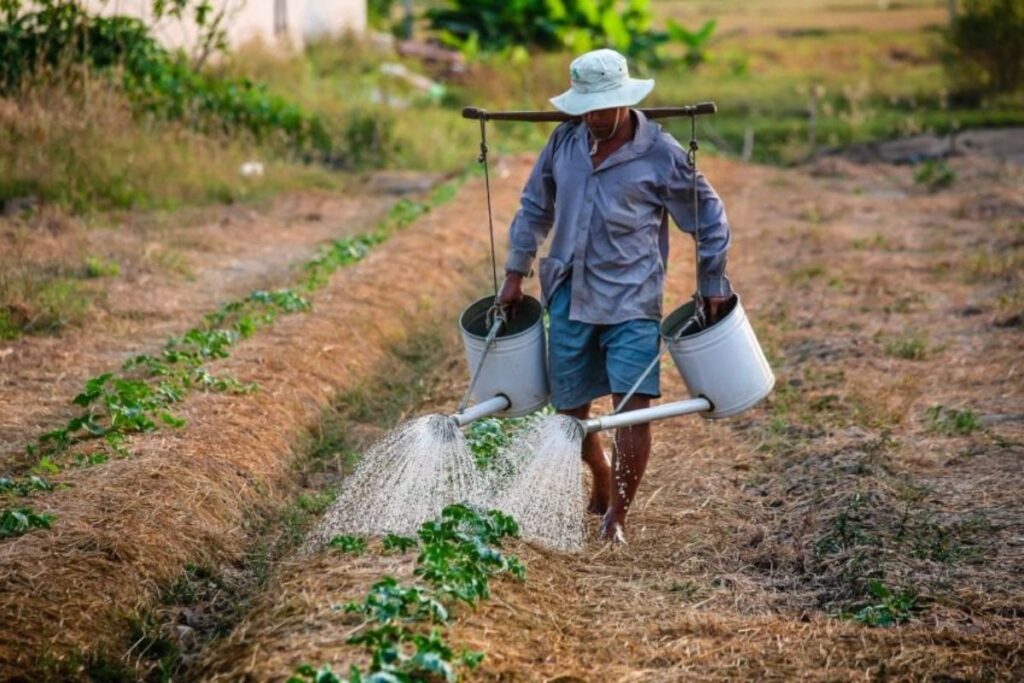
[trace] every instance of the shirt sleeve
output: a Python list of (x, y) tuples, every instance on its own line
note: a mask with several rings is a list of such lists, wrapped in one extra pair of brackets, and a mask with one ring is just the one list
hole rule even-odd
[[(699, 264), (701, 293), (705, 296), (730, 296), (732, 292), (731, 284), (726, 272), (728, 248), (731, 242), (731, 231), (723, 203), (717, 193), (702, 173), (696, 172), (699, 222)], [(694, 171), (685, 150), (674, 139), (670, 141), (671, 153), (671, 162), (665, 191), (664, 204), (680, 229), (691, 235), (695, 234), (694, 213)]]
[(553, 173), (553, 159), (556, 142), (560, 130), (556, 129), (541, 153), (521, 194), (520, 208), (512, 221), (509, 232), (510, 240), (509, 253), (505, 264), (506, 271), (516, 271), (525, 274), (529, 272), (539, 246), (549, 234), (554, 221), (554, 209), (556, 188)]

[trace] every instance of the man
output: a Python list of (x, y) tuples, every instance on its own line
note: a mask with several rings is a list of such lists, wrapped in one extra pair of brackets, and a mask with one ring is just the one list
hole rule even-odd
[[(659, 353), (661, 304), (668, 253), (668, 214), (685, 232), (694, 233), (693, 170), (686, 152), (674, 138), (633, 108), (653, 89), (654, 81), (630, 78), (625, 57), (606, 48), (584, 54), (570, 64), (571, 89), (550, 101), (556, 108), (579, 119), (561, 124), (553, 133), (537, 161), (521, 197), (521, 207), (510, 226), (510, 249), (499, 303), (513, 307), (522, 300), (522, 282), (529, 272), (540, 243), (553, 232), (548, 256), (538, 262), (542, 296), (550, 317), (548, 362), (553, 404), (559, 413), (587, 419), (593, 400), (610, 393), (616, 406)], [(585, 437), (581, 454), (594, 476), (589, 511), (602, 515), (601, 536), (606, 539), (624, 543), (623, 525), (648, 461), (651, 444), (650, 424), (617, 429), (611, 468), (596, 433)], [(710, 184), (698, 173), (700, 278), (706, 313), (712, 321), (733, 292), (725, 271), (730, 231), (722, 203)], [(623, 410), (645, 409), (661, 393), (657, 368), (640, 386)]]

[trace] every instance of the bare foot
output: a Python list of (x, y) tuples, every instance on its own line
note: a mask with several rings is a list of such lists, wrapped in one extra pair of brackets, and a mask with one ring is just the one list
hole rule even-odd
[(611, 516), (606, 514), (601, 526), (600, 538), (604, 540), (612, 543), (616, 545), (626, 545), (626, 541), (622, 524)]

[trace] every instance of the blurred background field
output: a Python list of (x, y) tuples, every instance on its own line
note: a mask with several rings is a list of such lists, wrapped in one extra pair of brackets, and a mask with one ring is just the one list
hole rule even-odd
[[(284, 192), (308, 189), (350, 193), (367, 174), (382, 169), (451, 174), (472, 166), (478, 151), (479, 126), (460, 117), (460, 108), (548, 108), (547, 99), (567, 88), (567, 66), (576, 53), (607, 44), (629, 53), (634, 74), (658, 81), (646, 106), (675, 105), (714, 99), (720, 114), (700, 120), (704, 150), (765, 164), (793, 165), (860, 144), (914, 136), (1024, 125), (1024, 0), (793, 0), (769, 1), (613, 0), (413, 0), (369, 0), (366, 31), (325, 37), (291, 48), (286, 39), (227, 45), (217, 3), (195, 0), (158, 3), (166, 21), (191, 21), (200, 27), (196, 38), (183, 49), (161, 46), (147, 22), (96, 14), (69, 0), (46, 0), (33, 5), (7, 0), (0, 4), (0, 198), (4, 234), (15, 243), (36, 231), (22, 229), (48, 210), (84, 224), (114, 225), (123, 212), (171, 213), (195, 206), (260, 202)], [(81, 253), (37, 267), (8, 261), (23, 250), (8, 247), (0, 279), (1, 335), (17, 335), (11, 307), (31, 310), (56, 323), (29, 327), (56, 331), (89, 309), (74, 297), (45, 296), (52, 278), (71, 284), (69, 292), (89, 288), (74, 283)], [(538, 151), (552, 126), (492, 124), (490, 146), (498, 152)], [(925, 174), (943, 176), (941, 160), (909, 155)], [(688, 123), (677, 120), (665, 124), (679, 138), (689, 137)]]

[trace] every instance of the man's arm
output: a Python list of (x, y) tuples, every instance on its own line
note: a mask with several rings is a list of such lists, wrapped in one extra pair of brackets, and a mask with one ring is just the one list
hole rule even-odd
[[(731, 231), (722, 201), (715, 190), (703, 175), (697, 172), (696, 176), (699, 213), (699, 265), (701, 294), (705, 298), (712, 321), (716, 320), (718, 308), (733, 295), (732, 287), (726, 272), (728, 248), (731, 242)], [(666, 208), (680, 229), (692, 235), (695, 233), (693, 191), (694, 171), (684, 150), (674, 139), (671, 143), (671, 166), (668, 176), (664, 199)]]
[(540, 155), (522, 192), (520, 208), (509, 229), (510, 249), (505, 265), (506, 277), (499, 294), (499, 303), (504, 306), (517, 305), (523, 298), (522, 281), (529, 272), (539, 246), (550, 232), (554, 218), (555, 186), (552, 161), (557, 129)]

